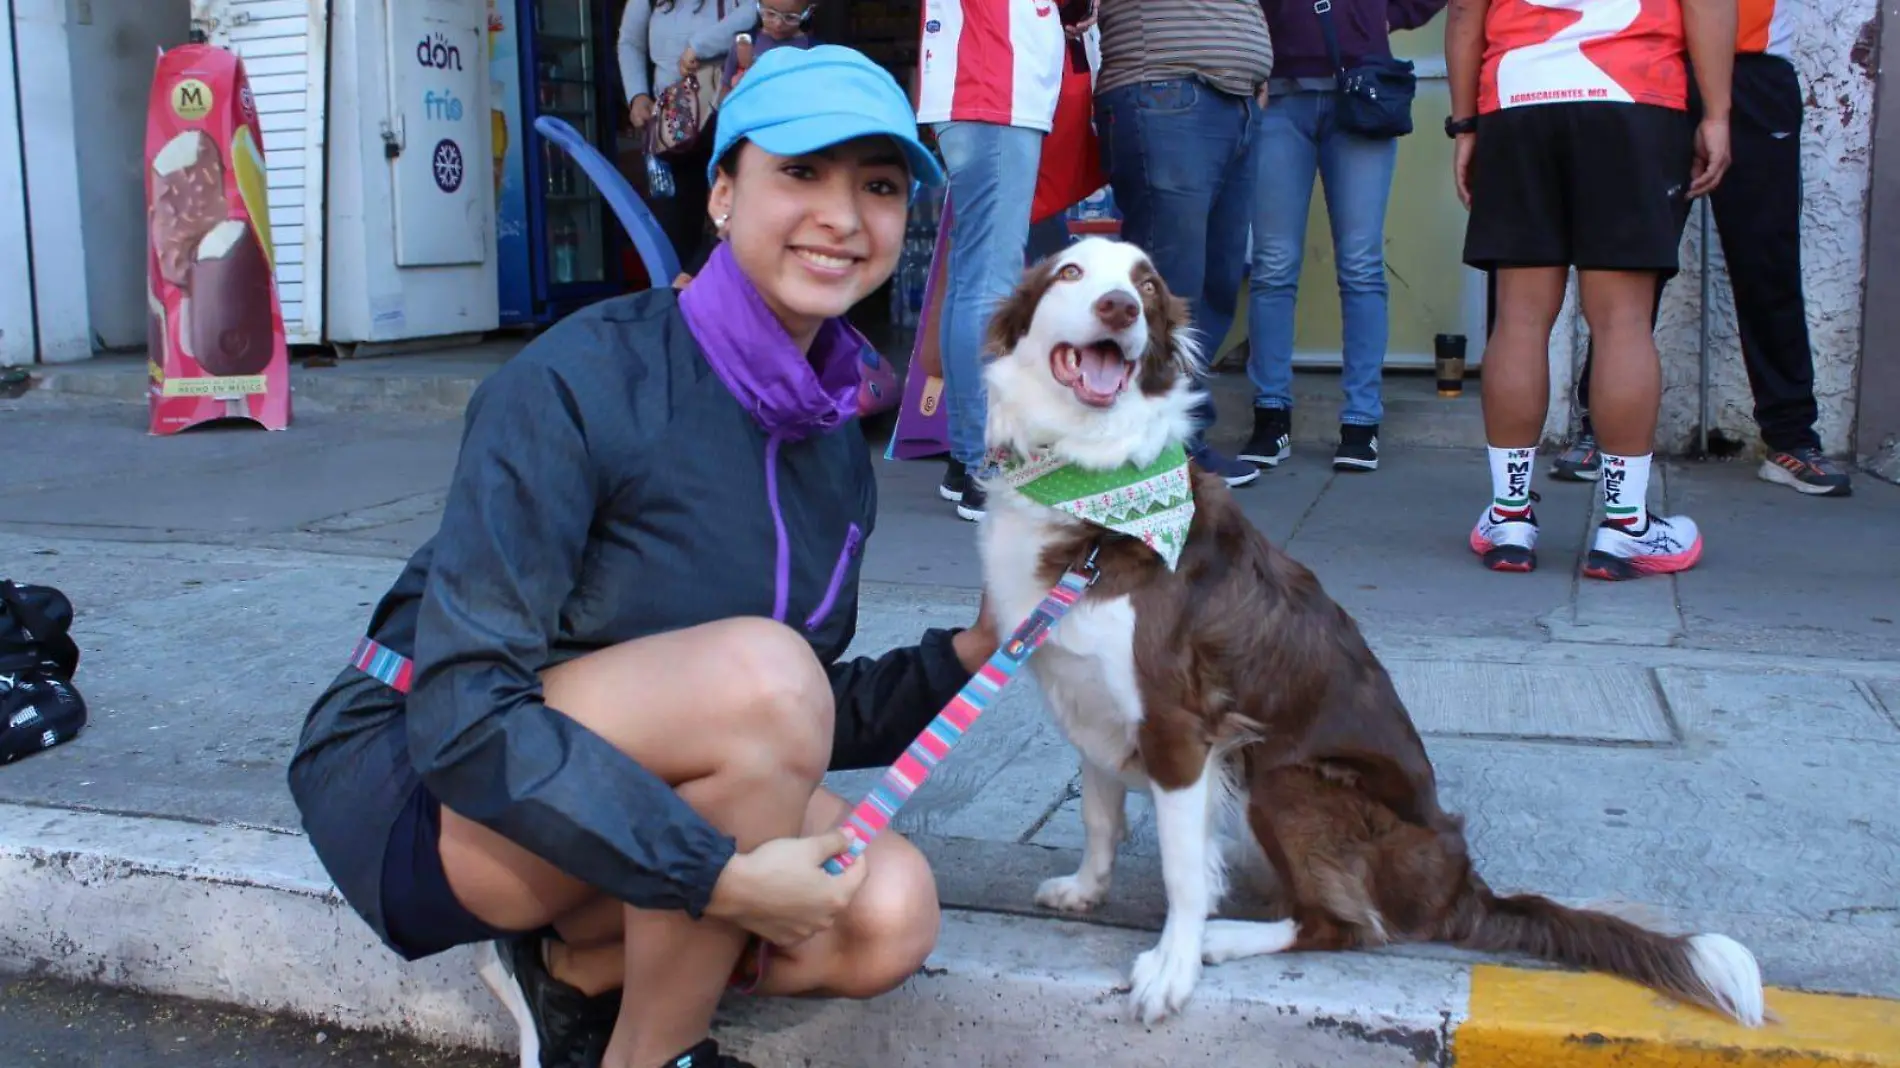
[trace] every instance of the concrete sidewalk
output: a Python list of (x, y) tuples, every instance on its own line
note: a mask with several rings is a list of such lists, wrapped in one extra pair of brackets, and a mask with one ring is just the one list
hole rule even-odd
[[(1030, 681), (1017, 683), (899, 819), (934, 859), (948, 911), (940, 952), (910, 985), (875, 1004), (733, 1004), (733, 1033), (766, 1064), (979, 1064), (1148, 1063), (1401, 1064), (1583, 1064), (1654, 1055), (1665, 1063), (1900, 1064), (1899, 1010), (1900, 958), (1900, 623), (1900, 489), (1863, 478), (1849, 500), (1810, 500), (1753, 480), (1751, 464), (1658, 464), (1656, 503), (1695, 515), (1710, 541), (1701, 567), (1681, 577), (1610, 586), (1575, 579), (1595, 489), (1538, 481), (1545, 528), (1540, 571), (1524, 577), (1484, 573), (1462, 542), (1486, 492), (1482, 452), (1388, 446), (1381, 472), (1341, 477), (1312, 446), (1237, 495), (1268, 534), (1309, 565), (1359, 621), (1400, 684), (1438, 765), (1447, 805), (1467, 814), (1478, 864), (1495, 887), (1636, 908), (1668, 929), (1725, 931), (1760, 957), (1780, 1024), (1750, 1035), (1609, 981), (1431, 948), (1269, 959), (1211, 968), (1185, 1018), (1151, 1031), (1127, 1020), (1114, 989), (1158, 927), (1162, 900), (1150, 816), (1140, 802), (1112, 903), (1086, 923), (1049, 918), (1029, 900), (1039, 879), (1071, 870), (1081, 845), (1072, 755), (1043, 719)], [(0, 401), (0, 572), (64, 588), (78, 605), (79, 679), (95, 718), (81, 740), (0, 771), (0, 964), (490, 1048), (511, 1038), (461, 952), (407, 967), (381, 950), (335, 896), (298, 833), (282, 772), (309, 699), (334, 673), (403, 557), (434, 528), (460, 428), (453, 418), (311, 409), (285, 434), (221, 428), (160, 440), (142, 434), (141, 404)], [(859, 652), (909, 641), (925, 626), (967, 621), (977, 599), (973, 531), (934, 495), (938, 464), (878, 462), (884, 514), (868, 556)], [(833, 784), (854, 797), (871, 779), (861, 772)]]

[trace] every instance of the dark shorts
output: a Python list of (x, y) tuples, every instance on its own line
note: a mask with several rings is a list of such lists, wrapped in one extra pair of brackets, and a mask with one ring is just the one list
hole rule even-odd
[(463, 907), (450, 888), (439, 852), (441, 805), (418, 779), (392, 826), (384, 857), (381, 891), (384, 924), (390, 947), (411, 962), (463, 945), (505, 938), (509, 934), (490, 926)]
[(1694, 126), (1688, 113), (1649, 105), (1612, 103), (1557, 103), (1507, 109), (1481, 116), (1468, 178), (1472, 197), (1464, 250), (1464, 262), (1479, 270), (1520, 267), (1572, 267), (1582, 270), (1654, 271), (1671, 278), (1679, 269), (1678, 248), (1690, 205), (1687, 194), (1693, 160)]

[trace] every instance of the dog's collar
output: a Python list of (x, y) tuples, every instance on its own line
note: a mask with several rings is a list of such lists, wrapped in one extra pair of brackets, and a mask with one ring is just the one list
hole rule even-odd
[(986, 463), (1003, 483), (1034, 502), (1063, 512), (1088, 523), (1139, 539), (1157, 553), (1171, 571), (1177, 566), (1195, 510), (1185, 448), (1178, 443), (1165, 448), (1150, 464), (1138, 466), (1131, 463), (1107, 470), (1082, 469), (1041, 450), (1026, 456), (1007, 448), (990, 449)]

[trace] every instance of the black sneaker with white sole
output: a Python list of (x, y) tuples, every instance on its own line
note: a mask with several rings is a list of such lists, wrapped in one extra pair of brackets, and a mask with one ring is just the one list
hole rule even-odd
[(535, 932), (491, 943), (493, 955), (479, 970), (483, 981), (504, 1006), (518, 1028), (520, 1068), (599, 1068), (620, 1008), (620, 991), (589, 996), (551, 976), (543, 955), (546, 932)]
[(1377, 469), (1379, 460), (1377, 425), (1350, 425), (1342, 424), (1340, 428), (1340, 442), (1336, 450), (1333, 465), (1338, 471), (1371, 471)]
[(981, 520), (986, 513), (986, 494), (982, 486), (972, 477), (964, 464), (951, 458), (947, 463), (945, 475), (938, 488), (940, 498), (957, 503), (958, 517), (972, 522)]
[(1275, 467), (1290, 456), (1291, 413), (1288, 409), (1256, 407), (1254, 411), (1254, 427), (1248, 442), (1238, 454), (1239, 459), (1268, 467)]

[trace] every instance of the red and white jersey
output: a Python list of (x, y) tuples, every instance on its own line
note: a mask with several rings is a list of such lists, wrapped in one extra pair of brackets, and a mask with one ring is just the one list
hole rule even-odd
[(1065, 38), (1055, 0), (926, 0), (922, 5), (918, 121), (925, 124), (947, 121), (975, 121), (1031, 128), (1047, 133), (1051, 129), (1065, 66)]
[(1686, 39), (1679, 0), (1492, 0), (1485, 19), (1485, 53), (1480, 75), (1479, 111), (1484, 114), (1505, 108), (1564, 102), (1616, 102), (1645, 104), (1687, 110)]
[(1741, 53), (1764, 53), (1792, 59), (1792, 43), (1795, 19), (1800, 8), (1799, 0), (1738, 0), (1738, 34), (1736, 52)]

